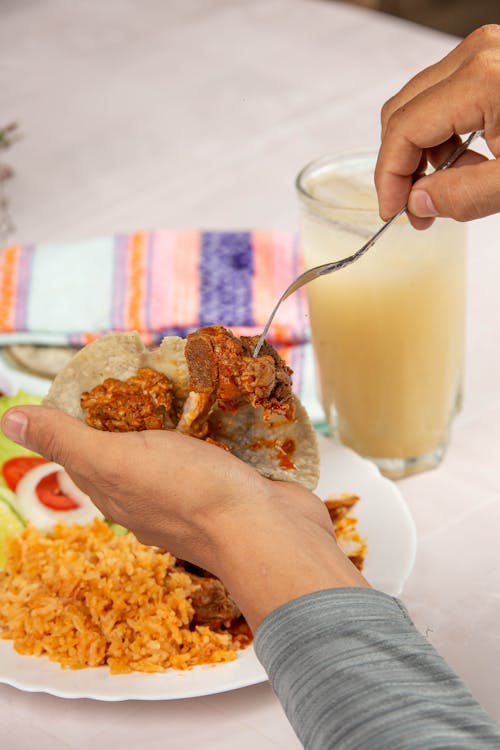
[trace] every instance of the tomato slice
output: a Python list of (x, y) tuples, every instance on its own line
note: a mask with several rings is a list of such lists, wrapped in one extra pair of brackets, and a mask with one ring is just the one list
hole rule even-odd
[(71, 510), (81, 507), (73, 499), (64, 494), (60, 488), (56, 471), (41, 479), (36, 488), (36, 493), (41, 503), (47, 507), (54, 510)]
[[(64, 494), (60, 488), (56, 471), (41, 480), (36, 487), (36, 491), (38, 498), (43, 505), (54, 510), (71, 510), (80, 507), (73, 499)], [(47, 462), (46, 458), (35, 456), (21, 456), (14, 457), (5, 462), (2, 467), (2, 473), (7, 486), (13, 491), (15, 491), (20, 480), (30, 471), (36, 467)]]
[(47, 462), (46, 458), (35, 456), (21, 456), (17, 457), (14, 457), (6, 461), (2, 467), (2, 475), (8, 487), (13, 491), (15, 491), (18, 484), (25, 474), (40, 465)]

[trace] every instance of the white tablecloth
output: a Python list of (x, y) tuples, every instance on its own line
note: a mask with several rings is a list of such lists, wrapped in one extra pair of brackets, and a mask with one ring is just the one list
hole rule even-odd
[[(92, 0), (3, 1), (0, 5), (0, 81), (2, 122), (18, 119), (25, 137), (7, 156), (18, 175), (8, 188), (17, 239), (22, 241), (65, 240), (140, 228), (166, 227), (241, 228), (257, 227), (296, 228), (296, 212), (293, 179), (301, 165), (320, 154), (377, 145), (380, 105), (412, 75), (454, 47), (453, 38), (385, 16), (333, 2), (310, 0)], [(500, 276), (499, 217), (470, 226), (468, 341), (465, 408), (454, 426), (451, 446), (440, 469), (399, 482), (414, 516), (419, 536), (418, 560), (402, 597), (417, 623), (489, 711), (500, 720), (500, 640), (497, 633), (500, 614), (500, 306), (497, 290)], [(114, 745), (124, 750), (196, 747), (245, 750), (301, 747), (267, 683), (233, 692), (184, 701), (110, 704), (25, 693), (0, 685), (1, 746), (9, 750), (103, 749)]]

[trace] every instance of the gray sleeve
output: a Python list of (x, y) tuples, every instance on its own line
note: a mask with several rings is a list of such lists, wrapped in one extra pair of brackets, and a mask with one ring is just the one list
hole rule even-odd
[(500, 728), (484, 711), (434, 648), (415, 628), (402, 604), (398, 600), (371, 589), (344, 588), (320, 591), (297, 599), (275, 610), (259, 625), (255, 640), (256, 653), (264, 667), (294, 729), (307, 750), (443, 750), (491, 750), (500, 748)]

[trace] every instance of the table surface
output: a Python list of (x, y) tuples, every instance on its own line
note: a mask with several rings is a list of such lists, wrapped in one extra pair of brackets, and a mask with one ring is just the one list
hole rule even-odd
[[(444, 55), (456, 42), (454, 38), (380, 14), (336, 3), (313, 0), (123, 0), (79, 0), (69, 4), (63, 0), (0, 0), (0, 82), (3, 121), (18, 119), (25, 137), (6, 155), (17, 174), (7, 189), (19, 241), (67, 240), (142, 228), (164, 227), (243, 228), (254, 227), (296, 228), (293, 180), (300, 166), (320, 154), (376, 146), (379, 136), (379, 111), (382, 103), (414, 73)], [(415, 519), (419, 540), (417, 562), (402, 596), (416, 622), (490, 713), (500, 720), (500, 640), (497, 635), (500, 610), (499, 532), (500, 528), (500, 360), (497, 281), (500, 275), (499, 216), (470, 225), (468, 334), (465, 408), (455, 423), (449, 451), (439, 469), (398, 482)], [(197, 746), (245, 750), (301, 747), (268, 683), (228, 693), (182, 701), (111, 704), (25, 693), (0, 685), (1, 745), (9, 750), (83, 748), (180, 748)]]

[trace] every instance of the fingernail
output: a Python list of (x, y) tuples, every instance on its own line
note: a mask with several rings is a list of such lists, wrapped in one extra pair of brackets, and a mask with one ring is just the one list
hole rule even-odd
[(411, 191), (408, 202), (408, 209), (413, 215), (424, 218), (437, 216), (438, 213), (429, 194), (423, 190), (417, 190), (419, 189)]
[(7, 437), (17, 443), (24, 444), (28, 422), (27, 418), (24, 413), (17, 411), (12, 411), (5, 414), (2, 421), (2, 430)]

